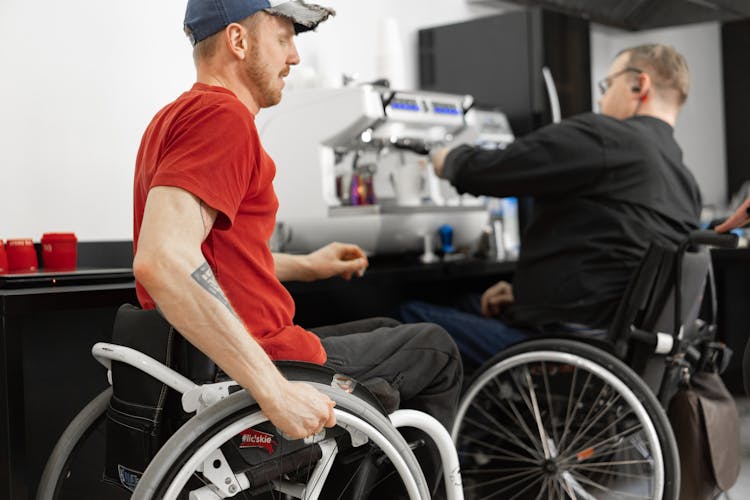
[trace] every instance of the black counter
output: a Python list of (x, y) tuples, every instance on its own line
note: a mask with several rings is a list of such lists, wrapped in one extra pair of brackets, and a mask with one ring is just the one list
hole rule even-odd
[[(43, 279), (29, 288), (17, 288), (7, 283), (0, 287), (0, 437), (0, 499), (32, 499), (38, 479), (55, 442), (69, 422), (86, 403), (107, 386), (106, 371), (89, 353), (95, 342), (110, 340), (115, 311), (123, 303), (137, 303), (132, 275), (127, 279), (120, 273), (109, 274), (109, 282), (102, 276), (87, 276), (95, 283), (70, 287), (63, 282)], [(347, 281), (337, 278), (310, 283), (286, 283), (297, 304), (296, 323), (309, 327), (380, 315), (389, 315), (402, 300), (418, 298), (440, 302), (461, 291), (477, 291), (512, 273), (515, 264), (469, 260), (422, 264), (416, 255), (371, 259), (371, 266), (363, 277)]]
[(717, 316), (718, 338), (726, 343), (733, 351), (733, 355), (729, 365), (722, 378), (732, 393), (739, 394), (745, 394), (742, 379), (742, 358), (746, 343), (750, 337), (750, 315), (747, 310), (750, 305), (750, 249), (742, 249), (726, 250), (714, 249), (712, 253), (717, 292)]
[(515, 267), (515, 261), (498, 262), (472, 259), (452, 260), (426, 264), (420, 263), (418, 255), (372, 258), (364, 276), (347, 281), (337, 278), (308, 283), (290, 282), (284, 284), (295, 299), (296, 308), (295, 323), (307, 328), (377, 316), (394, 316), (398, 305), (407, 300), (418, 299), (441, 304), (448, 303), (461, 294), (471, 292), (480, 292), (501, 279), (509, 280)]
[[(91, 346), (96, 342), (109, 340), (115, 311), (124, 302), (136, 303), (134, 284), (131, 280), (78, 286), (59, 285), (20, 289), (0, 288), (0, 499), (31, 499), (43, 466), (57, 438), (75, 414), (95, 395), (107, 385), (105, 371), (90, 355)], [(446, 304), (464, 292), (479, 292), (499, 280), (511, 278), (516, 263), (466, 260), (421, 264), (416, 254), (406, 256), (373, 258), (365, 276), (348, 281), (338, 278), (309, 283), (285, 282), (298, 307), (294, 322), (309, 328), (367, 317), (393, 314), (398, 304), (411, 298)], [(750, 316), (745, 311), (750, 301), (750, 250), (714, 250), (714, 263), (717, 282), (719, 336), (735, 349), (735, 357), (725, 378), (733, 390), (739, 378), (739, 359), (750, 330)]]
[(107, 386), (106, 372), (89, 353), (95, 342), (110, 340), (115, 311), (122, 303), (136, 301), (132, 275), (130, 280), (81, 286), (52, 286), (22, 289), (0, 289), (0, 499), (31, 499), (42, 469), (55, 442), (74, 415), (95, 395)]

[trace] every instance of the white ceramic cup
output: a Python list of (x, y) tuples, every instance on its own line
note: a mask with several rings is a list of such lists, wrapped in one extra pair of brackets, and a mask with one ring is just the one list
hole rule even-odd
[(424, 175), (425, 167), (420, 163), (415, 162), (395, 166), (391, 174), (391, 181), (393, 186), (397, 204), (401, 206), (417, 206), (421, 204), (421, 200), (424, 183)]

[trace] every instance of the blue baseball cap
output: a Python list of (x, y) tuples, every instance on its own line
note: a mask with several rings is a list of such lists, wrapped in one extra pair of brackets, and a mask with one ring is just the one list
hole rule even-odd
[(190, 38), (193, 45), (210, 36), (222, 30), (230, 24), (241, 20), (261, 10), (273, 15), (278, 15), (289, 19), (294, 23), (296, 34), (314, 29), (319, 24), (335, 13), (333, 9), (314, 4), (307, 4), (301, 0), (188, 0), (184, 24), (185, 31)]

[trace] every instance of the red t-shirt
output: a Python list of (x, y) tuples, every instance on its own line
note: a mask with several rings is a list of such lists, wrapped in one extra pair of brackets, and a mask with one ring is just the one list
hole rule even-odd
[[(202, 245), (202, 252), (234, 309), (251, 333), (272, 359), (298, 360), (323, 364), (326, 359), (326, 354), (317, 336), (293, 324), (294, 301), (276, 277), (273, 258), (267, 243), (273, 233), (278, 202), (272, 184), (276, 167), (261, 145), (252, 114), (230, 90), (196, 83), (192, 89), (164, 108), (155, 116), (143, 136), (136, 163), (134, 190), (134, 239), (137, 243), (148, 191), (155, 186), (174, 186), (188, 191), (219, 212), (215, 225)], [(154, 302), (142, 286), (136, 282), (137, 295), (143, 308), (155, 308)]]

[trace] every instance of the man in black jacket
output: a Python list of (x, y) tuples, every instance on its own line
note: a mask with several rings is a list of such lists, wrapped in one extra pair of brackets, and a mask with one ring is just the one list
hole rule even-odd
[(614, 60), (607, 76), (599, 84), (601, 114), (583, 114), (543, 128), (516, 141), (506, 149), (489, 151), (467, 145), (435, 151), (432, 158), (436, 174), (450, 181), (459, 192), (498, 197), (513, 196), (532, 196), (535, 202), (533, 216), (523, 234), (522, 249), (512, 285), (502, 282), (486, 290), (473, 315), (423, 303), (408, 303), (401, 310), (405, 320), (438, 322), (452, 334), (468, 363), (477, 364), (512, 343), (538, 332), (583, 328), (607, 328), (630, 277), (650, 243), (675, 244), (699, 225), (701, 198), (695, 179), (682, 162), (682, 151), (673, 137), (673, 126), (689, 91), (689, 73), (683, 56), (667, 45), (645, 45), (623, 50)]

